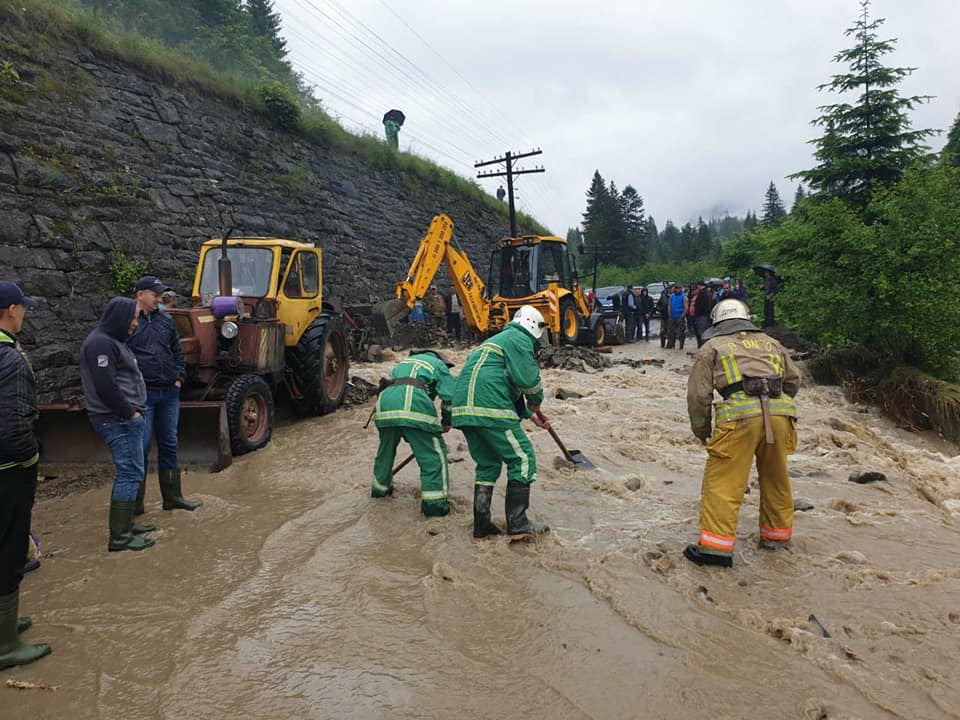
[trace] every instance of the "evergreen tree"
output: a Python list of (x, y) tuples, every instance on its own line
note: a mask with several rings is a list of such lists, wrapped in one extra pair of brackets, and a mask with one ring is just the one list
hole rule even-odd
[(568, 248), (570, 252), (578, 252), (583, 245), (583, 237), (579, 228), (568, 228), (566, 235), (566, 239), (568, 244)]
[(582, 229), (583, 235), (592, 255), (594, 251), (598, 251), (600, 262), (610, 262), (612, 258), (607, 256), (617, 249), (613, 246), (616, 242), (616, 228), (619, 218), (619, 208), (614, 201), (606, 184), (599, 171), (595, 171), (590, 187), (587, 192), (587, 206), (583, 216)]
[(800, 202), (807, 197), (806, 192), (802, 184), (798, 184), (795, 194), (793, 204), (791, 211), (796, 210)]
[(959, 113), (948, 133), (946, 144), (941, 153), (942, 162), (955, 166), (960, 166), (960, 115)]
[(696, 230), (692, 224), (688, 222), (683, 225), (680, 231), (679, 241), (677, 254), (675, 260), (681, 262), (685, 262), (692, 261), (696, 255)]
[(777, 189), (773, 181), (771, 181), (765, 194), (761, 224), (765, 227), (776, 227), (780, 225), (786, 215), (786, 211)]
[(901, 97), (897, 85), (916, 69), (907, 67), (887, 67), (881, 64), (881, 57), (893, 51), (897, 39), (880, 40), (876, 32), (885, 19), (869, 20), (869, 0), (861, 0), (861, 17), (844, 34), (856, 38), (856, 45), (838, 53), (832, 60), (849, 65), (849, 72), (835, 75), (830, 82), (818, 87), (835, 93), (860, 92), (853, 104), (842, 102), (818, 107), (823, 114), (812, 123), (824, 129), (824, 135), (812, 141), (818, 166), (789, 176), (805, 181), (815, 192), (842, 199), (862, 207), (870, 200), (873, 183), (889, 185), (897, 181), (908, 166), (928, 149), (924, 142), (933, 130), (912, 130), (907, 112), (919, 104), (930, 100), (929, 96)]
[(279, 14), (275, 11), (272, 0), (246, 0), (245, 6), (250, 18), (251, 27), (254, 35), (268, 39), (272, 45), (277, 55), (282, 58), (286, 56), (286, 41), (280, 36), (281, 22)]
[(702, 217), (699, 217), (696, 227), (696, 236), (694, 244), (693, 256), (689, 259), (694, 260), (705, 260), (712, 257), (714, 249), (713, 237), (709, 227), (704, 221)]
[(660, 236), (658, 246), (658, 258), (660, 262), (665, 262), (669, 263), (681, 261), (680, 253), (681, 251), (681, 235), (680, 231), (671, 220), (667, 220), (664, 229)]
[(749, 210), (746, 215), (743, 223), (743, 227), (744, 231), (748, 232), (754, 230), (758, 225), (756, 214)]
[(646, 261), (647, 253), (646, 225), (642, 198), (633, 186), (627, 185), (620, 196), (620, 212), (623, 222), (624, 230), (625, 252), (624, 261), (626, 265), (640, 265)]

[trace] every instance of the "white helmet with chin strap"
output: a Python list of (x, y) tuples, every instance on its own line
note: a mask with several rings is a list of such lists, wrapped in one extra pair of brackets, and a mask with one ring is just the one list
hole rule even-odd
[(745, 303), (737, 299), (732, 298), (720, 300), (711, 312), (711, 320), (714, 325), (724, 321), (736, 319), (750, 321), (751, 317), (749, 309)]
[(547, 325), (542, 314), (535, 307), (528, 305), (523, 305), (515, 314), (512, 321), (529, 332), (535, 339), (540, 340)]

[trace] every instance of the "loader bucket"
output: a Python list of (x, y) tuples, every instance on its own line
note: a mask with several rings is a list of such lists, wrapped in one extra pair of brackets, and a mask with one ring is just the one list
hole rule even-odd
[(410, 310), (405, 302), (399, 298), (375, 304), (372, 309), (372, 324), (375, 337), (384, 340), (391, 338), (399, 322), (409, 315)]
[[(41, 446), (41, 461), (53, 464), (111, 464), (112, 460), (106, 445), (94, 430), (86, 413), (75, 405), (52, 404), (40, 406), (40, 415), (35, 429)], [(178, 435), (178, 454), (181, 467), (205, 468), (214, 473), (229, 466), (232, 460), (225, 406), (222, 402), (205, 402), (181, 401)], [(151, 466), (155, 467), (156, 443), (152, 443)]]

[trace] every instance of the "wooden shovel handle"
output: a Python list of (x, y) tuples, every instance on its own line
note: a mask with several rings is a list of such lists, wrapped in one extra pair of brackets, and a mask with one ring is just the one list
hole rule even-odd
[[(571, 454), (567, 449), (558, 435), (551, 425), (547, 425), (546, 428), (551, 436), (562, 452), (565, 459), (571, 462), (574, 462)], [(538, 410), (536, 414), (537, 414), (541, 421), (546, 422), (546, 421), (542, 414)]]
[(392, 475), (397, 473), (414, 459), (415, 455), (411, 454), (404, 460), (392, 470)]

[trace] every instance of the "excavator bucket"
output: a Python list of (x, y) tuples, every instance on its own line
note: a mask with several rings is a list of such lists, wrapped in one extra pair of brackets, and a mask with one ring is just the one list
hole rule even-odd
[(411, 312), (404, 300), (394, 299), (382, 302), (372, 306), (372, 324), (375, 337), (386, 340), (393, 336), (397, 326)]
[[(36, 430), (41, 447), (41, 461), (53, 464), (108, 464), (112, 461), (107, 447), (95, 432), (85, 412), (75, 405), (63, 404), (41, 405)], [(178, 441), (178, 455), (181, 466), (207, 469), (212, 472), (221, 470), (233, 463), (225, 407), (222, 402), (204, 402), (182, 401), (180, 411)], [(156, 444), (154, 442), (151, 465), (155, 464)]]

